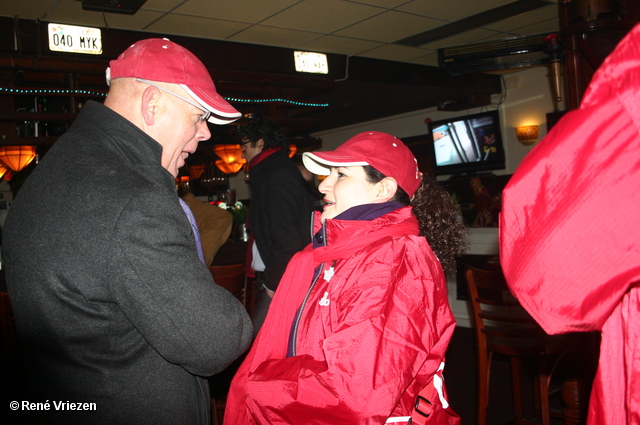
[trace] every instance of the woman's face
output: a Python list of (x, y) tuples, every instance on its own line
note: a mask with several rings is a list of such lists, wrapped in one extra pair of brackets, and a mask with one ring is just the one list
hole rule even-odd
[(332, 167), (329, 175), (322, 181), (318, 188), (320, 192), (324, 194), (324, 202), (323, 211), (321, 217), (322, 221), (329, 218), (333, 218), (350, 208), (355, 206), (372, 203), (383, 202), (378, 198), (379, 188), (379, 183), (375, 184), (371, 183), (367, 180), (366, 174), (362, 166), (351, 166), (349, 167)]

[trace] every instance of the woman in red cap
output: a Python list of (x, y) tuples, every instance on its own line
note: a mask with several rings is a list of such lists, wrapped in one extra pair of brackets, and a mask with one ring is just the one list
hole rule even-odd
[[(419, 172), (416, 159), (402, 141), (386, 133), (366, 132), (354, 137), (332, 152), (304, 153), (304, 165), (313, 173), (327, 176), (318, 188), (324, 195), (324, 212), (316, 213), (313, 243), (292, 258), (283, 277), (266, 320), (249, 354), (233, 380), (226, 406), (224, 425), (251, 424), (407, 424), (413, 413), (413, 423), (457, 424), (459, 420), (448, 406), (442, 378), (443, 358), (456, 324), (448, 302), (444, 267), (450, 269), (466, 244), (466, 229), (456, 218), (458, 210), (445, 191)], [(418, 408), (427, 418), (414, 410), (419, 393), (422, 397)]]

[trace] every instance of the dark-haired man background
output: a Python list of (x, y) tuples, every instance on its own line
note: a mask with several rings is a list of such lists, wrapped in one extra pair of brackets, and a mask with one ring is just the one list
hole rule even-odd
[(289, 157), (288, 140), (281, 128), (274, 122), (266, 118), (258, 118), (245, 125), (238, 128), (243, 154), (247, 160), (249, 168), (249, 180), (251, 191), (251, 204), (249, 216), (249, 226), (252, 236), (249, 247), (251, 258), (251, 265), (256, 277), (256, 303), (253, 316), (254, 334), (256, 335), (265, 318), (273, 295), (291, 257), (311, 242), (311, 215), (314, 205), (315, 198), (295, 163)]

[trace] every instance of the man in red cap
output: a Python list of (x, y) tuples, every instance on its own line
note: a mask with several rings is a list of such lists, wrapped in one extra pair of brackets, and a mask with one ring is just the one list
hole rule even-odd
[(96, 424), (208, 424), (210, 398), (205, 377), (221, 371), (247, 349), (252, 337), (252, 324), (244, 308), (230, 293), (215, 284), (198, 251), (198, 235), (189, 209), (180, 203), (173, 180), (187, 157), (196, 150), (198, 143), (211, 137), (206, 122), (225, 125), (241, 115), (218, 94), (206, 68), (190, 51), (165, 39), (149, 39), (135, 43), (111, 63), (106, 75), (110, 90), (104, 104), (88, 101), (69, 131), (56, 142), (23, 186), (7, 217), (4, 235), (7, 284), (14, 310), (28, 378), (25, 401), (48, 404), (50, 408), (20, 413), (31, 423)]

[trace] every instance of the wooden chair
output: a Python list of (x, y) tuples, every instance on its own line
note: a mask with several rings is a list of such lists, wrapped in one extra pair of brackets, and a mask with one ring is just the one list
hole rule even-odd
[(210, 266), (209, 269), (214, 279), (215, 283), (231, 292), (245, 307), (247, 307), (245, 266), (244, 264), (234, 264), (232, 265), (222, 265)]
[[(562, 417), (561, 413), (551, 412), (549, 400), (551, 393), (559, 395), (559, 390), (550, 392), (551, 378), (558, 361), (568, 352), (577, 347), (578, 338), (575, 334), (551, 336), (545, 333), (535, 321), (511, 294), (501, 270), (484, 270), (468, 266), (465, 275), (472, 307), (477, 349), (478, 377), (477, 398), (477, 425), (486, 425), (491, 365), (493, 354), (498, 353), (509, 356), (511, 364), (514, 409), (517, 424), (534, 423), (550, 424), (550, 416)], [(523, 417), (522, 389), (522, 363), (523, 359), (532, 359), (534, 366), (534, 409), (537, 422), (531, 422)]]

